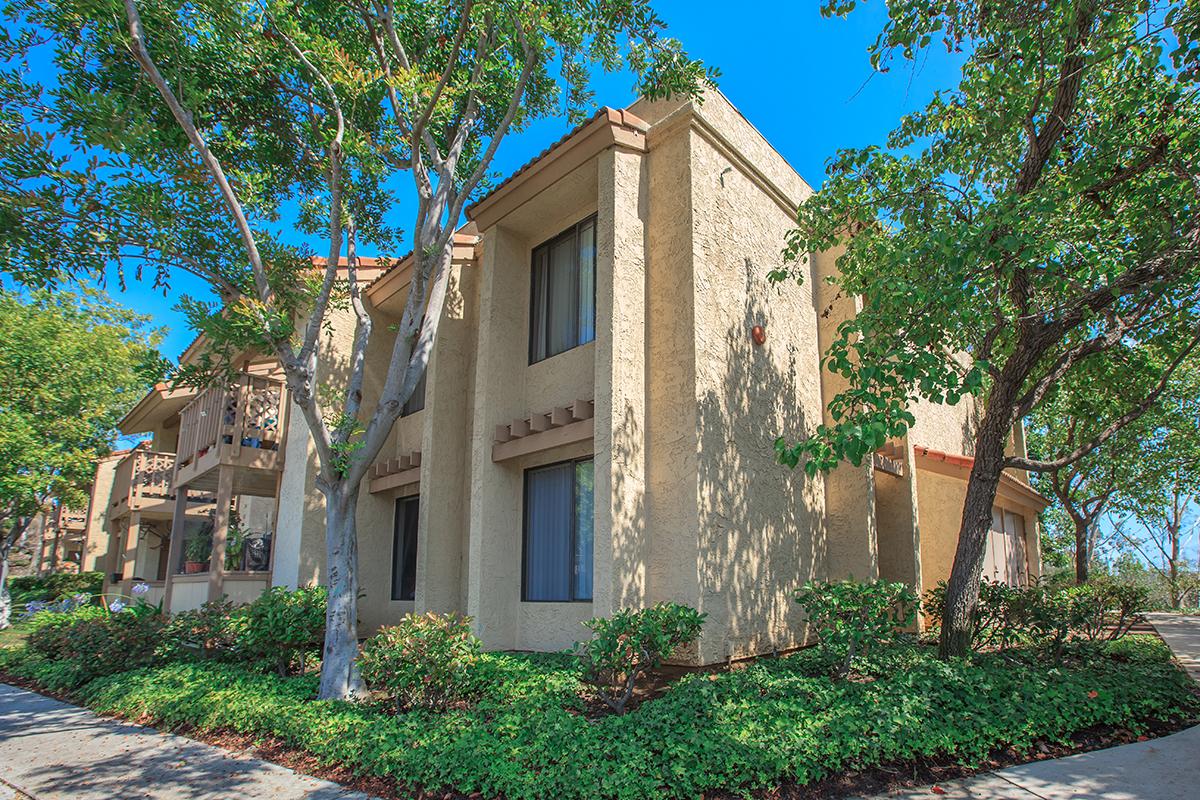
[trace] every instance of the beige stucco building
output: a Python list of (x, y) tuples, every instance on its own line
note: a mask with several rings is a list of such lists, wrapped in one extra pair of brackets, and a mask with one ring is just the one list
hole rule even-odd
[[(451, 290), (422, 393), (398, 424), (358, 501), (363, 630), (394, 622), (407, 611), (457, 611), (470, 615), (486, 646), (501, 649), (559, 650), (585, 635), (584, 619), (665, 600), (691, 604), (709, 615), (693, 660), (711, 662), (798, 645), (806, 634), (794, 593), (807, 579), (887, 577), (925, 590), (949, 574), (970, 461), (971, 408), (916, 404), (917, 426), (865, 463), (810, 478), (777, 465), (772, 444), (777, 436), (801, 437), (822, 421), (838, 382), (819, 361), (839, 322), (854, 314), (859, 301), (838, 296), (823, 278), (834, 273), (837, 253), (812, 253), (810, 278), (800, 286), (776, 287), (766, 281), (810, 187), (724, 97), (713, 92), (704, 102), (639, 101), (626, 110), (603, 109), (475, 203), (456, 239)], [(268, 360), (248, 360), (239, 385), (198, 395), (158, 386), (123, 422), (124, 432), (152, 434), (148, 452), (172, 454), (173, 479), (145, 498), (105, 501), (111, 581), (147, 580), (175, 611), (224, 595), (247, 601), (268, 585), (298, 586), (323, 579), (323, 502), (314, 485), (317, 460), (301, 416), (289, 407), (277, 370)], [(1020, 474), (1003, 480), (986, 570), (996, 579), (1021, 581), (1040, 573), (1036, 515), (1045, 502)], [(398, 321), (407, 292), (409, 261), (386, 267), (371, 263), (364, 277), (377, 333)], [(354, 324), (347, 316), (336, 318), (320, 354), (329, 375), (344, 369)], [(377, 335), (369, 356), (366, 407), (378, 396), (391, 343)], [(212, 539), (207, 562), (189, 541)], [(247, 542), (257, 542), (259, 557), (248, 559)]]

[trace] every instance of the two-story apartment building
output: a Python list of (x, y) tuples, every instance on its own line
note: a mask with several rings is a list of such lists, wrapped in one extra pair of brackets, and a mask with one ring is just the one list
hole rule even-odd
[[(558, 650), (585, 634), (581, 621), (665, 599), (691, 604), (709, 615), (694, 659), (705, 663), (798, 645), (806, 632), (793, 593), (808, 579), (882, 576), (927, 589), (950, 572), (970, 458), (971, 408), (916, 404), (917, 426), (865, 464), (810, 478), (777, 465), (772, 445), (777, 435), (801, 436), (823, 420), (839, 380), (819, 365), (823, 349), (860, 301), (840, 296), (824, 278), (835, 273), (836, 253), (812, 253), (810, 278), (802, 286), (776, 287), (766, 282), (810, 187), (724, 97), (714, 92), (704, 102), (640, 101), (623, 110), (604, 108), (476, 202), (457, 237), (450, 296), (422, 391), (413, 397), (359, 499), (361, 618), (367, 631), (412, 610), (468, 613), (488, 648)], [(157, 560), (141, 551), (147, 508), (121, 527), (109, 513), (113, 578), (158, 580), (171, 609), (189, 608), (223, 594), (246, 601), (268, 584), (294, 586), (322, 580), (324, 552), (323, 500), (314, 485), (316, 459), (301, 416), (291, 412), (274, 364), (250, 359), (239, 385), (194, 395), (160, 386), (125, 418), (123, 431), (153, 434), (152, 451), (175, 454), (171, 514), (159, 513), (168, 552)], [(1016, 473), (1002, 481), (986, 570), (992, 578), (1017, 582), (1040, 573), (1036, 513), (1046, 502)], [(411, 264), (403, 261), (364, 274), (376, 331), (386, 331), (402, 312)], [(354, 326), (348, 316), (336, 318), (320, 354), (331, 375), (344, 363)], [(366, 407), (378, 396), (391, 344), (377, 334), (367, 371)], [(248, 565), (243, 554), (255, 536), (266, 555)], [(202, 550), (211, 538), (208, 561), (189, 561)]]

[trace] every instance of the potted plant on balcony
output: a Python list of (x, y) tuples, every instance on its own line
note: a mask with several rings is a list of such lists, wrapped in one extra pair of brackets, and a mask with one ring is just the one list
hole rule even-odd
[(242, 527), (240, 516), (236, 509), (230, 509), (230, 519), (227, 534), (225, 556), (225, 569), (231, 572), (243, 569), (242, 559), (247, 533)]
[(207, 570), (211, 554), (212, 544), (212, 529), (209, 525), (186, 541), (184, 547), (184, 574), (191, 574), (201, 573)]

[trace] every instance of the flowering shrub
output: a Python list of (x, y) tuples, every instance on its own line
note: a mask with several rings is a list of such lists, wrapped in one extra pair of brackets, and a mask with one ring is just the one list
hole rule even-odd
[(417, 708), (438, 712), (464, 701), (476, 693), (480, 681), (474, 672), (480, 656), (481, 642), (471, 631), (469, 618), (454, 614), (406, 614), (396, 626), (385, 627), (364, 643), (359, 661), (361, 673), (368, 686), (383, 693), (394, 702), (397, 712)]
[(328, 595), (327, 589), (321, 585), (291, 591), (282, 587), (272, 587), (238, 613), (245, 617), (238, 625), (235, 646), (247, 659), (272, 666), (280, 675), (286, 675), (296, 670), (303, 671), (305, 655), (320, 651), (323, 642)]
[(601, 700), (617, 714), (622, 714), (633, 693), (637, 679), (647, 670), (657, 668), (679, 648), (692, 643), (699, 637), (706, 615), (688, 606), (674, 603), (660, 603), (652, 607), (640, 610), (622, 609), (610, 618), (594, 618), (583, 624), (593, 632), (592, 640), (575, 643), (575, 652), (585, 681), (597, 689)]
[(880, 580), (869, 582), (844, 580), (832, 582), (808, 582), (798, 593), (796, 600), (805, 610), (810, 624), (816, 632), (820, 649), (841, 659), (836, 674), (842, 678), (848, 673), (855, 656), (864, 654), (874, 645), (891, 641), (900, 630), (912, 624), (915, 617), (916, 595), (904, 584)]
[(17, 618), (22, 621), (28, 621), (40, 614), (63, 614), (72, 612), (81, 607), (88, 605), (92, 599), (91, 595), (84, 593), (76, 593), (59, 599), (55, 601), (43, 601), (33, 600), (26, 603), (23, 613)]

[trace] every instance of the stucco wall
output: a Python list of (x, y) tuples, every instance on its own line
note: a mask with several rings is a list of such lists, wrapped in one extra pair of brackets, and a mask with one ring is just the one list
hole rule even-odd
[(82, 560), (84, 571), (112, 572), (110, 549), (111, 530), (108, 515), (116, 467), (123, 456), (111, 456), (100, 460), (97, 464), (89, 506), (85, 545)]
[[(690, 130), (694, 229), (693, 241), (698, 459), (700, 608), (709, 615), (699, 657), (706, 662), (803, 642), (803, 618), (793, 594), (806, 580), (826, 576), (824, 479), (786, 470), (776, 462), (772, 443), (778, 435), (800, 435), (820, 422), (822, 406), (817, 366), (819, 358), (812, 284), (776, 288), (767, 283), (766, 272), (779, 266), (786, 233), (795, 219), (760, 176), (769, 170), (774, 187), (787, 186), (799, 202), (808, 189), (727, 102), (711, 97), (696, 113), (717, 130), (720, 142), (702, 127)], [(764, 325), (766, 343), (758, 347), (751, 341), (751, 327)], [(730, 156), (730, 148), (750, 162)]]
[[(592, 441), (559, 447), (498, 463), (490, 459), (496, 426), (572, 403), (577, 399), (598, 399), (596, 340), (532, 365), (528, 363), (531, 249), (597, 211), (599, 166), (594, 158), (483, 234), (483, 262), (481, 266), (471, 438), (469, 528), (466, 557), (466, 610), (474, 619), (477, 632), (489, 648), (558, 649), (579, 638), (578, 622), (591, 616), (591, 604), (537, 604), (520, 602), (521, 580), (522, 502), (525, 469), (593, 453)], [(603, 217), (598, 224), (598, 248), (608, 235)], [(596, 290), (600, 293), (603, 258), (598, 257)], [(597, 549), (596, 576), (601, 575), (600, 553)], [(603, 336), (598, 312), (597, 339)]]

